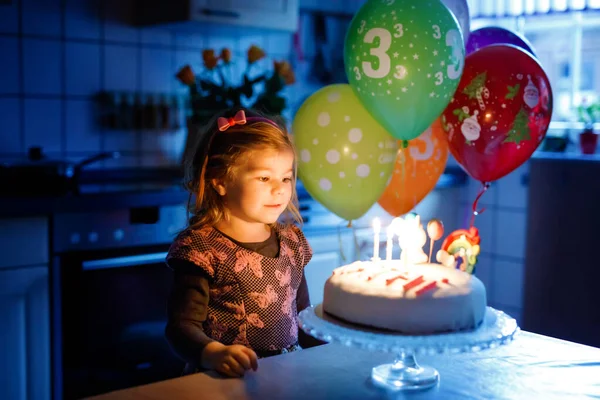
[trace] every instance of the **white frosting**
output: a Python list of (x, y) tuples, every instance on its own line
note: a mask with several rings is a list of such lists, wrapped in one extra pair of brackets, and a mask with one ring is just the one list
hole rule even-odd
[(335, 269), (332, 276), (325, 282), (323, 308), (327, 313), (350, 322), (412, 334), (419, 334), (470, 329), (478, 326), (483, 319), (487, 303), (485, 287), (479, 279), (462, 271), (446, 267), (439, 264), (419, 264), (407, 265), (401, 260), (383, 261), (374, 262), (360, 261)]

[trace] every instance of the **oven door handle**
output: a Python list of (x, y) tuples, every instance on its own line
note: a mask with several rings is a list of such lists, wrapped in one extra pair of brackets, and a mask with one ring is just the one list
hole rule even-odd
[(165, 262), (167, 254), (167, 252), (162, 252), (158, 253), (146, 254), (140, 255), (119, 257), (94, 260), (82, 261), (82, 267), (84, 271), (97, 270), (102, 269), (115, 268), (130, 267), (148, 264)]

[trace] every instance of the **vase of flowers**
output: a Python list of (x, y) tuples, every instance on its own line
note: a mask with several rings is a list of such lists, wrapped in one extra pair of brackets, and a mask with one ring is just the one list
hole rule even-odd
[[(292, 85), (295, 81), (294, 72), (287, 61), (273, 61), (273, 70), (256, 73), (256, 63), (267, 55), (259, 46), (252, 45), (247, 51), (246, 67), (241, 78), (234, 82), (232, 54), (228, 48), (223, 48), (218, 56), (213, 49), (206, 49), (202, 52), (203, 66), (201, 73), (196, 74), (189, 65), (185, 65), (176, 73), (176, 78), (189, 89), (187, 112), (187, 120), (188, 134), (185, 147), (186, 151), (194, 141), (200, 127), (206, 123), (212, 116), (223, 110), (238, 106), (248, 107), (274, 115), (280, 115), (286, 106), (286, 99), (279, 94), (286, 85)], [(263, 83), (260, 93), (256, 89), (259, 83)]]
[(598, 134), (594, 130), (594, 124), (600, 117), (600, 102), (588, 103), (585, 99), (577, 109), (579, 121), (584, 123), (584, 130), (579, 135), (579, 141), (582, 154), (594, 154), (596, 151), (598, 143)]

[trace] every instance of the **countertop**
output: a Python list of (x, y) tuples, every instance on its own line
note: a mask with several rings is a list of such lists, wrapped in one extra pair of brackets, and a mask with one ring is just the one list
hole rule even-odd
[[(82, 172), (79, 194), (54, 195), (18, 196), (0, 197), (0, 218), (42, 215), (50, 215), (65, 212), (86, 212), (130, 208), (185, 204), (188, 200), (189, 195), (183, 188), (181, 184), (181, 171), (179, 167), (169, 167), (165, 168), (140, 168), (101, 170), (93, 170)], [(439, 180), (436, 188), (442, 188), (458, 186), (466, 183), (467, 175), (458, 167), (448, 167)], [(299, 200), (313, 200), (299, 181), (297, 187)]]
[(537, 151), (532, 156), (532, 160), (565, 161), (588, 162), (600, 162), (600, 153), (592, 154), (584, 154), (573, 152), (549, 152)]
[(600, 396), (600, 349), (522, 331), (513, 342), (496, 348), (473, 353), (419, 356), (416, 362), (436, 368), (440, 374), (440, 382), (436, 387), (418, 392), (387, 392), (374, 386), (370, 379), (371, 367), (393, 361), (393, 355), (389, 353), (370, 352), (362, 349), (350, 349), (339, 344), (330, 344), (259, 360), (259, 367), (256, 372), (250, 371), (242, 378), (224, 378), (213, 372), (196, 374), (143, 386), (118, 391), (94, 397), (95, 400), (155, 399), (191, 399), (195, 400), (250, 399), (299, 399), (469, 399), (580, 399)]

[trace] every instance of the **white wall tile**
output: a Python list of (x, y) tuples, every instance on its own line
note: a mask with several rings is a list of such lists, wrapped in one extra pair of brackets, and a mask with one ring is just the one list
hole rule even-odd
[(100, 0), (88, 0), (84, 1), (78, 0), (65, 0), (65, 35), (67, 38), (90, 39), (96, 39), (100, 38), (101, 30), (101, 18), (100, 20), (101, 9)]
[(140, 28), (140, 43), (145, 44), (150, 44), (168, 46), (172, 45), (173, 39), (173, 34), (169, 30), (161, 28), (151, 27), (146, 28)]
[(526, 163), (508, 175), (498, 180), (497, 188), (498, 194), (498, 206), (510, 207), (527, 208), (527, 199), (528, 187), (522, 184), (523, 175), (529, 172), (529, 164)]
[(493, 277), (494, 259), (489, 255), (481, 255), (478, 259), (476, 266), (475, 273), (476, 277), (480, 279), (485, 286), (487, 295), (488, 301), (493, 297), (493, 290), (494, 288), (493, 283), (494, 275)]
[(27, 94), (60, 94), (62, 89), (62, 78), (61, 73), (62, 61), (61, 48), (63, 44), (58, 41), (51, 40), (23, 39), (23, 61), (22, 72), (24, 75), (24, 92)]
[(177, 50), (174, 54), (175, 59), (174, 61), (175, 67), (172, 76), (175, 76), (179, 69), (189, 64), (193, 71), (197, 74), (201, 72), (203, 67), (203, 64), (201, 51), (183, 50)]
[(475, 218), (474, 226), (478, 229), (481, 241), (480, 243), (481, 249), (481, 253), (492, 257), (496, 252), (495, 241), (497, 221), (497, 210), (493, 208), (489, 208)]
[(173, 40), (174, 45), (179, 48), (191, 48), (199, 50), (205, 48), (205, 36), (201, 34), (188, 32), (175, 32)]
[(59, 152), (62, 150), (61, 139), (62, 102), (60, 100), (48, 99), (25, 99), (24, 106), (25, 117), (24, 121), (25, 147), (26, 149), (32, 146), (42, 146), (45, 152)]
[(94, 101), (82, 100), (68, 100), (65, 102), (66, 112), (66, 119), (65, 123), (66, 129), (66, 152), (100, 152), (101, 134), (98, 123), (97, 106)]
[(18, 4), (20, 3), (15, 1), (8, 4), (3, 4), (1, 7), (2, 12), (0, 12), (0, 33), (14, 33), (18, 32), (18, 25), (19, 21), (18, 12)]
[(4, 114), (1, 121), (0, 128), (0, 153), (13, 153), (22, 152), (21, 144), (20, 115), (20, 100), (16, 98), (0, 98), (0, 109)]
[(273, 57), (281, 58), (283, 57), (288, 58), (291, 51), (294, 51), (292, 47), (292, 39), (293, 35), (287, 32), (271, 31), (265, 33), (265, 51)]
[(22, 16), (23, 26), (22, 24), (23, 33), (37, 35), (44, 35), (58, 37), (61, 33), (62, 26), (61, 15), (61, 0), (21, 0), (22, 4)]
[(513, 211), (498, 209), (497, 212), (496, 226), (495, 227), (496, 233), (494, 243), (494, 254), (522, 259), (524, 260), (526, 240), (526, 213), (523, 211)]
[(492, 303), (521, 309), (523, 301), (523, 262), (503, 260), (496, 259), (494, 262), (493, 273), (493, 294)]
[(239, 51), (238, 45), (238, 41), (235, 35), (231, 34), (225, 35), (219, 35), (216, 29), (209, 34), (205, 37), (203, 50), (206, 49), (213, 49), (217, 55), (219, 54), (223, 48), (227, 48), (234, 52)]
[(104, 68), (104, 86), (106, 90), (129, 91), (134, 91), (138, 89), (137, 79), (138, 73), (138, 48), (133, 46), (111, 45), (105, 45)]
[(140, 138), (140, 149), (142, 152), (155, 153), (161, 153), (161, 143), (160, 136), (165, 132), (155, 131), (142, 131)]
[(446, 234), (460, 227), (460, 223), (454, 211), (459, 204), (460, 190), (453, 188), (449, 188), (445, 189), (436, 189), (429, 193), (414, 209), (415, 212), (421, 216), (422, 221), (428, 221), (431, 219), (438, 219), (443, 222)]
[[(267, 43), (266, 38), (262, 31), (258, 33), (249, 35), (244, 34), (239, 36), (237, 42), (237, 51), (241, 52), (245, 54), (249, 48), (253, 45), (257, 46), (262, 49), (266, 52), (266, 47)], [(271, 55), (270, 53), (267, 53), (267, 57)]]
[(175, 81), (174, 76), (178, 70), (173, 70), (172, 61), (172, 52), (168, 50), (149, 48), (143, 48), (141, 52), (141, 88), (143, 92), (169, 93)]
[(139, 132), (132, 130), (107, 130), (103, 132), (103, 151), (117, 151), (126, 152), (137, 151), (138, 143), (138, 137), (140, 134)]
[[(472, 204), (475, 199), (482, 188), (483, 187), (482, 183), (470, 177), (469, 177), (467, 181), (467, 185), (463, 192), (463, 196), (462, 200), (467, 203)], [(481, 197), (478, 203), (479, 207), (478, 208), (490, 206), (495, 206), (497, 203), (497, 195), (498, 187), (497, 182), (492, 182), (489, 188)]]
[[(0, 93), (5, 94), (17, 94), (20, 90), (19, 86), (20, 78), (20, 67), (18, 41), (17, 37), (0, 37), (0, 54), (2, 54), (2, 62), (0, 62)], [(0, 19), (0, 26), (2, 22)]]
[(94, 44), (70, 42), (65, 42), (65, 69), (66, 91), (66, 95), (84, 95), (91, 96), (97, 94), (101, 89), (100, 62), (100, 56), (101, 50), (100, 45)]

